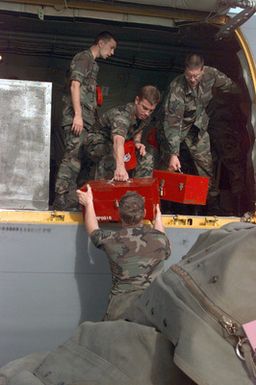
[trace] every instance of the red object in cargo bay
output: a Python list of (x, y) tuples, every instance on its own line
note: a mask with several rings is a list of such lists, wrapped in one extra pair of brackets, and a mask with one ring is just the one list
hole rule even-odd
[(133, 140), (129, 140), (124, 143), (124, 164), (127, 171), (134, 169), (137, 165), (137, 161), (135, 148), (135, 144)]
[[(151, 178), (135, 178), (125, 182), (102, 180), (93, 180), (88, 182), (92, 189), (94, 206), (97, 219), (101, 222), (120, 221), (118, 209), (120, 198), (128, 191), (135, 191), (145, 198), (145, 206), (146, 212), (145, 219), (149, 220), (153, 220), (155, 216), (155, 209), (160, 200), (158, 180)], [(85, 184), (81, 189), (83, 191), (88, 190)]]
[(209, 178), (205, 177), (187, 174), (171, 172), (166, 170), (154, 170), (153, 177), (158, 179), (159, 183), (160, 199), (187, 204), (201, 205), (205, 205), (207, 198), (209, 183)]
[(98, 84), (96, 87), (96, 96), (97, 106), (100, 106), (98, 107), (102, 106), (103, 102), (103, 95), (101, 87)]

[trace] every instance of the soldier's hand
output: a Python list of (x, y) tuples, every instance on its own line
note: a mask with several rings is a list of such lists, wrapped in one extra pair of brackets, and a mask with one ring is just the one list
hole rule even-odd
[(83, 120), (81, 116), (74, 116), (73, 121), (73, 125), (72, 123), (71, 131), (75, 134), (73, 135), (79, 136), (81, 133), (83, 129)]
[(160, 208), (158, 203), (156, 206), (155, 215), (154, 226), (154, 230), (155, 229), (164, 233), (165, 232), (164, 227), (162, 222), (162, 218)]
[(171, 171), (176, 171), (180, 169), (181, 168), (181, 164), (177, 155), (171, 155), (169, 162), (168, 170)]
[(127, 181), (129, 178), (129, 176), (124, 166), (117, 166), (115, 171), (114, 172), (114, 180), (119, 181)]
[(86, 207), (88, 205), (93, 203), (93, 196), (91, 188), (89, 184), (87, 184), (87, 191), (85, 192), (78, 189), (79, 190), (76, 190), (78, 200), (80, 204)]
[(141, 143), (137, 142), (136, 144), (135, 142), (135, 147), (139, 152), (139, 153), (141, 156), (145, 156), (146, 152), (145, 145)]

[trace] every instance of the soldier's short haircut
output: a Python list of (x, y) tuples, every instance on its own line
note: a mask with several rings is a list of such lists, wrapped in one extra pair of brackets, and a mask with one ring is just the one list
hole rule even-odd
[(145, 99), (150, 103), (153, 105), (159, 103), (161, 96), (160, 91), (155, 86), (151, 85), (146, 85), (139, 90), (138, 96), (140, 100)]
[(200, 67), (201, 69), (204, 65), (204, 59), (202, 55), (193, 53), (188, 55), (187, 54), (185, 61), (185, 68), (190, 70), (195, 69)]
[(145, 204), (144, 197), (143, 197), (136, 192), (129, 191), (120, 199), (119, 206), (119, 211), (120, 217), (122, 221), (129, 225), (136, 225), (140, 223), (143, 219), (144, 217), (144, 212)]
[(117, 43), (117, 40), (115, 36), (111, 33), (107, 31), (102, 31), (104, 32), (99, 33), (96, 37), (93, 44), (96, 45), (97, 45), (100, 40), (109, 41), (112, 39)]

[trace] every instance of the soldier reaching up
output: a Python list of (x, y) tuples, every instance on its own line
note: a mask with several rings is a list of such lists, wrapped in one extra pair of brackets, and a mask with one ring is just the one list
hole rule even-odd
[(171, 254), (169, 240), (165, 234), (160, 211), (158, 204), (156, 208), (156, 214), (153, 228), (143, 224), (145, 213), (144, 198), (136, 192), (127, 192), (121, 199), (119, 203), (119, 211), (122, 225), (122, 229), (118, 231), (106, 230), (100, 229), (98, 223), (95, 213), (93, 201), (93, 196), (91, 188), (88, 184), (87, 192), (77, 191), (79, 203), (85, 206), (85, 228), (93, 243), (98, 248), (104, 250), (109, 259), (112, 275), (112, 287), (107, 310), (104, 320), (113, 320), (121, 318), (124, 312), (135, 299), (142, 294), (143, 290), (148, 287), (151, 283), (163, 270), (164, 262)]

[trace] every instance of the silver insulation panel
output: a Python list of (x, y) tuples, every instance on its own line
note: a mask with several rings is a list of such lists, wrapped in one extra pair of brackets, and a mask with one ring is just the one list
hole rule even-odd
[(25, 81), (0, 79), (0, 141), (1, 145), (0, 154), (0, 205), (1, 209), (29, 209), (48, 210), (49, 188), (50, 150), (51, 106), (51, 96), (52, 84), (44, 82)]

